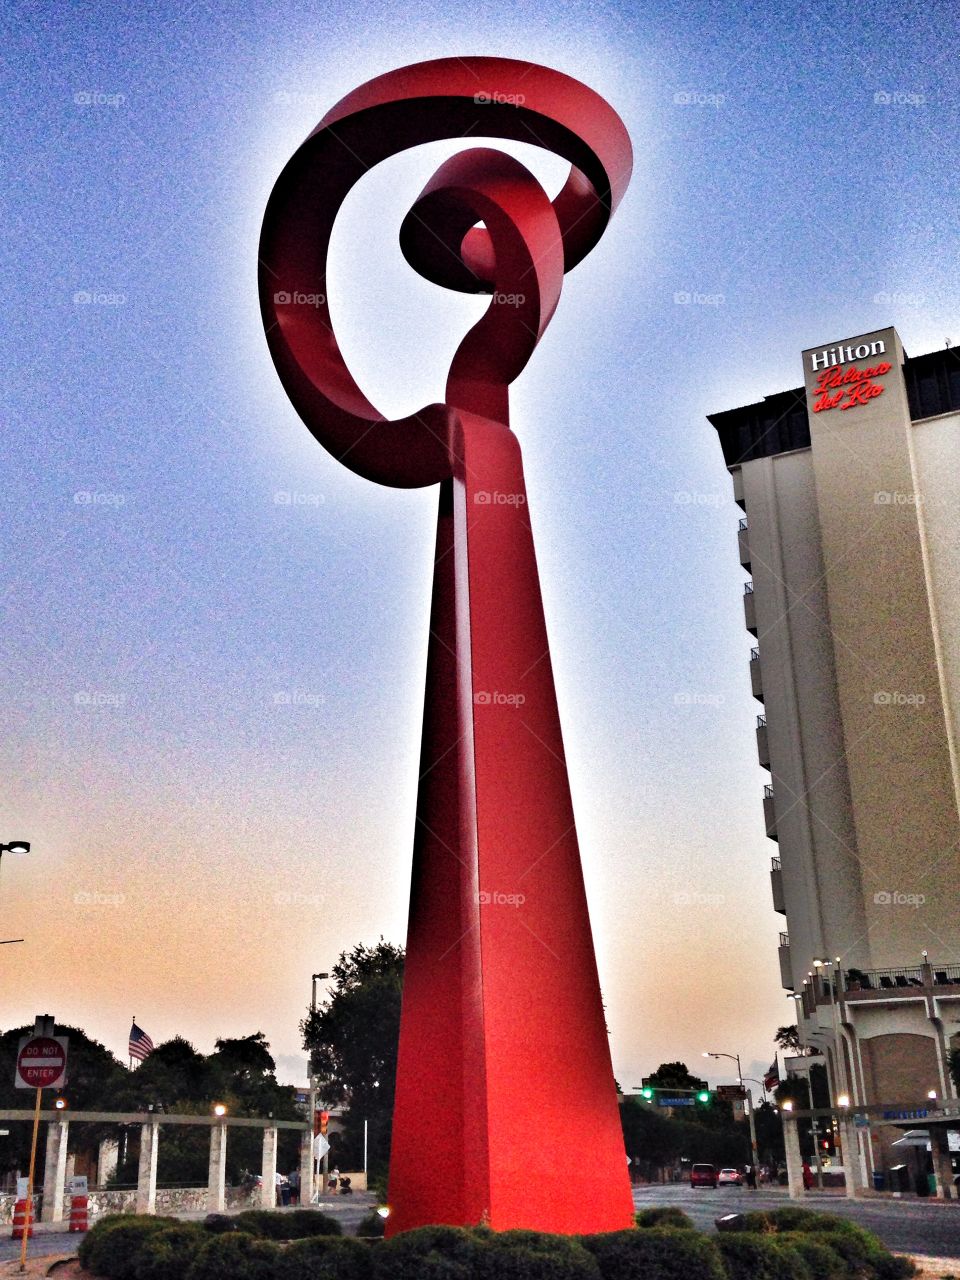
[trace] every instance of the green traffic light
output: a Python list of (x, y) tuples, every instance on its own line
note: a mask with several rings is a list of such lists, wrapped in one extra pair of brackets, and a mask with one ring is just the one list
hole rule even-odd
[(641, 1091), (641, 1096), (645, 1099), (649, 1101), (653, 1098), (654, 1090), (650, 1087), (644, 1087)]
[(710, 1100), (710, 1095), (709, 1091), (704, 1090), (697, 1093), (696, 1097), (698, 1102), (703, 1103), (708, 1103)]

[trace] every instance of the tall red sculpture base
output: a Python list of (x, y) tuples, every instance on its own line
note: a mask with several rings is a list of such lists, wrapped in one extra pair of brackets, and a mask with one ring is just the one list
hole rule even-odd
[[(462, 414), (461, 464), (441, 494), (390, 1182), (389, 1234), (429, 1222), (474, 1223), (575, 1233), (625, 1228), (633, 1223), (633, 1207), (590, 929), (518, 443), (507, 426)], [(574, 1163), (585, 1142), (590, 1153), (590, 1177), (579, 1176)]]
[[(578, 1233), (628, 1228), (633, 1210), (576, 836), (519, 447), (508, 425), (508, 387), (524, 367), (557, 306), (563, 278), (597, 244), (629, 180), (632, 150), (620, 117), (588, 87), (547, 68), (512, 60), (464, 57), (405, 67), (364, 84), (334, 106), (286, 165), (269, 199), (260, 243), (260, 291), (265, 333), (284, 388), (313, 435), (343, 464), (369, 479), (394, 486), (440, 485), (440, 508), (391, 1164), (389, 1233), (432, 1223), (477, 1224)], [(389, 422), (366, 399), (341, 356), (332, 327), (326, 278), (327, 254), (336, 214), (351, 188), (373, 165), (407, 146), (470, 135), (538, 142), (571, 162), (569, 179), (553, 201), (517, 159), (475, 147), (444, 162), (426, 185), (400, 227), (400, 248), (411, 265), (435, 285), (492, 295), (489, 308), (456, 349), (443, 401)], [(588, 1147), (590, 1176), (579, 1176), (573, 1162)]]

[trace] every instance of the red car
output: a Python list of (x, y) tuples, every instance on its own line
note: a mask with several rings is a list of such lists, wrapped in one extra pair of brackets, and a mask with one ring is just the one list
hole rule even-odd
[(717, 1170), (713, 1164), (700, 1163), (692, 1165), (690, 1177), (690, 1187), (702, 1187), (717, 1188), (718, 1182)]

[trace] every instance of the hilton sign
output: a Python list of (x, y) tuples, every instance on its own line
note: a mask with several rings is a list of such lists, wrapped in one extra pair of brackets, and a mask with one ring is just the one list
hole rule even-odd
[(899, 364), (897, 356), (898, 345), (894, 331), (889, 329), (825, 347), (805, 350), (803, 354), (805, 385), (810, 416), (838, 409), (845, 412), (868, 404), (885, 394), (887, 378)]

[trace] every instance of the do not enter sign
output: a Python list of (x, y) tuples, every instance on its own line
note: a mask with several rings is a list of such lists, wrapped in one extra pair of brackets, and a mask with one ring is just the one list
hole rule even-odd
[(67, 1038), (62, 1036), (50, 1037), (29, 1036), (20, 1041), (16, 1066), (15, 1083), (16, 1088), (32, 1089), (64, 1086), (66, 1080)]

